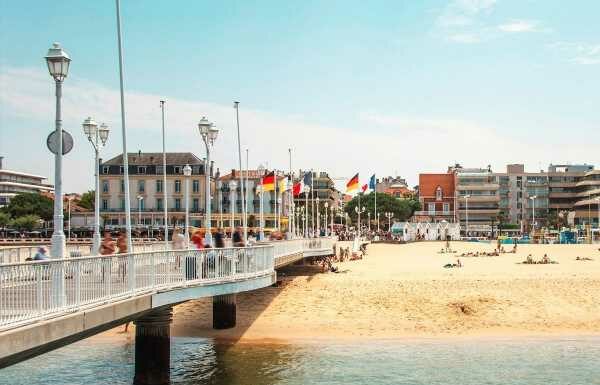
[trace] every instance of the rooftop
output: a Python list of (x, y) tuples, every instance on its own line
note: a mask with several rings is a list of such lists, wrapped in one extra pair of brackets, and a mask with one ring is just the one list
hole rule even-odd
[[(152, 152), (148, 153), (140, 152), (135, 153), (128, 153), (128, 163), (133, 166), (140, 165), (156, 165), (160, 166), (163, 165), (163, 156), (162, 152)], [(204, 164), (204, 161), (199, 158), (192, 153), (188, 152), (168, 152), (166, 155), (166, 165), (199, 165)], [(121, 153), (120, 155), (102, 163), (102, 165), (123, 165), (123, 157)]]

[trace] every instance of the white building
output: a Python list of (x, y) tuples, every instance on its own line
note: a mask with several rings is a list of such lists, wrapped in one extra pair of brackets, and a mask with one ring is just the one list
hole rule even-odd
[(52, 192), (54, 191), (54, 186), (42, 182), (47, 179), (45, 177), (26, 173), (4, 169), (3, 166), (3, 157), (0, 157), (0, 207), (4, 207), (10, 202), (11, 198), (21, 193), (29, 193)]

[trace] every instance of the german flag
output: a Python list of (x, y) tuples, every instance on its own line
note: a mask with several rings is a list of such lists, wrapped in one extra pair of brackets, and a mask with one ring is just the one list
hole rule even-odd
[(268, 191), (274, 191), (275, 189), (275, 175), (274, 171), (264, 176), (261, 180), (262, 192)]
[(358, 189), (359, 187), (359, 174), (357, 173), (354, 177), (349, 180), (346, 186), (347, 188), (346, 192), (351, 192)]

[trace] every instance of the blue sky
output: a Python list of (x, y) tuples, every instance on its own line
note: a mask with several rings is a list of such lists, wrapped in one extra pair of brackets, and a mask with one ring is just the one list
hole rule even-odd
[[(320, 168), (342, 178), (360, 171), (363, 180), (376, 171), (380, 176), (398, 173), (415, 185), (419, 172), (440, 172), (456, 161), (468, 166), (491, 166), (500, 171), (506, 163), (525, 162), (529, 171), (557, 162), (586, 162), (600, 165), (600, 107), (600, 26), (596, 20), (600, 7), (597, 1), (520, 0), (382, 1), (268, 1), (248, 2), (162, 1), (122, 0), (129, 151), (160, 151), (160, 99), (167, 99), (168, 150), (204, 153), (195, 125), (204, 114), (222, 130), (214, 152), (218, 167), (229, 170), (236, 162), (233, 101), (239, 99), (243, 147), (250, 147), (250, 168), (262, 163), (286, 170), (288, 147), (293, 148), (294, 168)], [(91, 187), (91, 150), (81, 132), (81, 122), (89, 115), (113, 128), (104, 157), (111, 157), (121, 150), (114, 1), (0, 1), (0, 149), (7, 167), (52, 176), (52, 157), (45, 147), (45, 137), (53, 127), (53, 87), (42, 58), (53, 41), (60, 41), (74, 61), (64, 87), (65, 128), (75, 137), (75, 149), (65, 159), (67, 191), (80, 191)]]

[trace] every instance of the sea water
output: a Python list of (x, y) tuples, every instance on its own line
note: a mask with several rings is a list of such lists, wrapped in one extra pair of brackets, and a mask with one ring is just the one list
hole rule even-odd
[[(600, 338), (576, 338), (448, 340), (421, 339), (417, 340), (366, 340), (358, 342), (315, 342), (288, 344), (218, 344), (211, 340), (198, 338), (172, 338), (172, 384), (285, 385), (306, 384), (375, 385), (382, 384), (507, 385), (600, 385)], [(135, 349), (132, 342), (92, 340), (77, 343), (0, 370), (0, 384), (20, 385), (75, 384), (97, 385), (104, 384), (132, 384)]]

